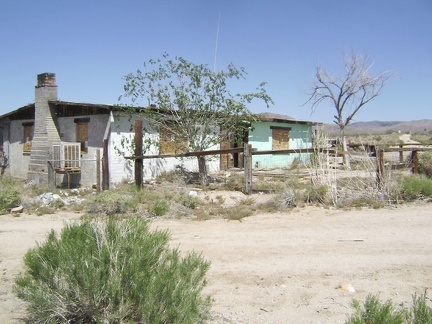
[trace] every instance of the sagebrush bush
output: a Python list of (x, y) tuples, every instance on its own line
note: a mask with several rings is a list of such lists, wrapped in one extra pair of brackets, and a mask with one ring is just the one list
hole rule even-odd
[(432, 308), (427, 305), (426, 293), (418, 297), (415, 293), (413, 296), (413, 302), (410, 308), (396, 305), (390, 300), (383, 302), (380, 300), (378, 296), (368, 295), (363, 303), (354, 299), (352, 305), (355, 310), (355, 313), (349, 317), (345, 324), (380, 324), (384, 323), (389, 324), (432, 324)]
[(426, 197), (432, 198), (432, 179), (427, 178), (423, 176), (409, 176), (405, 177), (402, 183), (402, 195), (404, 199), (409, 201), (421, 198)]
[(21, 202), (20, 193), (19, 187), (17, 182), (10, 178), (6, 178), (0, 177), (0, 214), (4, 214), (8, 209), (13, 208), (19, 206)]
[(427, 305), (427, 301), (426, 292), (418, 297), (416, 294), (413, 297), (413, 304), (411, 309), (407, 311), (408, 315), (407, 318), (409, 323), (418, 324), (422, 323), (423, 324), (432, 324), (432, 308)]
[(403, 310), (399, 309), (389, 300), (385, 302), (381, 302), (378, 296), (368, 295), (365, 301), (361, 304), (359, 300), (354, 300), (352, 305), (355, 310), (355, 314), (350, 317), (346, 322), (346, 324), (376, 324), (380, 323), (393, 324), (404, 324), (405, 314)]
[(419, 159), (418, 170), (419, 174), (422, 174), (428, 177), (428, 178), (432, 178), (432, 152), (424, 152), (419, 155)]
[(127, 220), (119, 221), (111, 217), (105, 222), (90, 221), (68, 225), (62, 231), (59, 237), (52, 231), (49, 235), (46, 242), (28, 251), (24, 258), (25, 271), (16, 278), (14, 290), (18, 297), (27, 302), (27, 321), (38, 323), (198, 323), (204, 321), (208, 313), (211, 303), (210, 297), (202, 297), (201, 292), (206, 282), (205, 276), (210, 264), (196, 253), (190, 253), (182, 257), (179, 250), (169, 248), (168, 244), (170, 236), (166, 231), (150, 231), (148, 223), (143, 219), (131, 216)]
[(168, 203), (164, 200), (160, 199), (155, 199), (154, 201), (150, 202), (150, 203), (148, 207), (148, 211), (151, 215), (156, 216), (162, 216), (166, 214), (169, 211), (170, 207)]

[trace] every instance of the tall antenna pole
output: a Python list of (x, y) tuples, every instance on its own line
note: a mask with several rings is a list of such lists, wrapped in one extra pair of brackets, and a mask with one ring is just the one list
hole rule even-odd
[(217, 54), (218, 48), (218, 44), (219, 32), (220, 22), (221, 12), (219, 12), (218, 22), (216, 38), (215, 52), (214, 59), (214, 73), (216, 73)]

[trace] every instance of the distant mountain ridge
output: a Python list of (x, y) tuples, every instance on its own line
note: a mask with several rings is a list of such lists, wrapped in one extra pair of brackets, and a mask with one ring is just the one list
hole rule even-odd
[[(380, 121), (360, 122), (356, 122), (351, 124), (347, 126), (346, 131), (346, 135), (359, 134), (379, 134), (391, 132), (400, 132), (404, 133), (408, 132), (415, 133), (427, 133), (432, 131), (432, 119), (421, 119), (423, 120), (403, 121)], [(323, 129), (326, 133), (335, 134), (339, 134), (339, 129), (337, 125), (333, 124), (323, 124)]]

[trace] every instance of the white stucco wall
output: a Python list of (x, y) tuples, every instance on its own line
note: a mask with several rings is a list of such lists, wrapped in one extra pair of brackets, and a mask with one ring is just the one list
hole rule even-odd
[[(109, 159), (110, 183), (117, 183), (125, 180), (130, 181), (134, 181), (134, 161), (125, 159), (118, 151), (122, 151), (124, 156), (132, 156), (133, 153), (128, 145), (122, 147), (122, 141), (129, 140), (129, 142), (133, 142), (134, 133), (130, 130), (135, 120), (127, 117), (121, 117), (115, 116), (114, 121), (111, 126), (111, 131), (109, 145)], [(198, 171), (198, 165), (196, 156), (189, 158), (171, 158), (143, 159), (143, 176), (144, 180), (148, 180), (153, 179), (165, 171), (171, 171), (175, 170), (176, 166), (181, 166), (190, 171)], [(212, 158), (208, 157), (208, 168), (209, 172), (214, 172), (219, 171), (220, 163), (218, 158)], [(149, 139), (157, 142), (159, 138), (158, 134), (148, 130), (144, 135), (143, 143)], [(159, 147), (152, 146), (144, 152), (144, 155), (155, 155), (159, 154)], [(144, 121), (144, 127), (147, 131), (150, 127)], [(210, 149), (219, 149), (218, 145)]]

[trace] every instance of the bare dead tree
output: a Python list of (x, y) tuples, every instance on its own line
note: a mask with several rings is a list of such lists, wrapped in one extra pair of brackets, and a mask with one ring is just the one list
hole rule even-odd
[[(344, 152), (347, 152), (347, 146), (345, 134), (345, 129), (350, 123), (355, 115), (362, 107), (381, 94), (382, 89), (393, 76), (394, 78), (394, 73), (387, 71), (373, 75), (370, 71), (373, 65), (369, 60), (367, 56), (353, 52), (345, 56), (344, 61), (345, 73), (340, 76), (334, 76), (321, 67), (317, 67), (314, 84), (308, 100), (305, 104), (312, 102), (312, 111), (315, 111), (316, 107), (324, 102), (328, 102), (337, 109), (334, 118), (334, 122), (339, 128)], [(344, 153), (344, 165), (348, 168), (350, 168), (348, 155)]]

